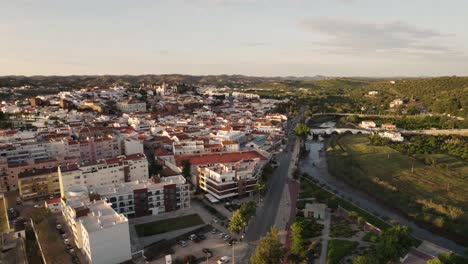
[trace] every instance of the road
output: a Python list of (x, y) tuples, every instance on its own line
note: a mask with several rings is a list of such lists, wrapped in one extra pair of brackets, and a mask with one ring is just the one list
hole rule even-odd
[(386, 216), (397, 221), (401, 224), (409, 226), (413, 235), (420, 239), (426, 240), (430, 242), (448, 249), (463, 255), (464, 251), (464, 247), (455, 243), (452, 241), (443, 237), (436, 235), (418, 226), (413, 222), (401, 215), (391, 208), (383, 204), (374, 198), (351, 186), (340, 179), (331, 175), (328, 171), (328, 168), (325, 157), (322, 150), (324, 145), (323, 142), (317, 141), (308, 141), (306, 144), (309, 151), (310, 149), (308, 158), (301, 160), (300, 165), (301, 171), (306, 172), (311, 176), (337, 192), (337, 195), (352, 199), (353, 202), (360, 207), (372, 213), (377, 211), (380, 216)]
[(288, 135), (288, 141), (287, 146), (284, 151), (278, 154), (276, 158), (280, 165), (273, 172), (267, 185), (267, 193), (263, 200), (263, 204), (258, 208), (256, 214), (249, 223), (245, 236), (245, 241), (251, 245), (242, 258), (241, 257), (242, 263), (248, 263), (252, 254), (255, 250), (255, 246), (260, 238), (261, 237), (266, 234), (275, 223), (276, 217), (283, 192), (283, 188), (286, 186), (288, 175), (288, 173), (292, 157), (291, 152), (296, 140), (294, 133), (292, 133), (292, 129), (301, 119), (304, 111), (301, 109), (301, 114), (297, 115), (293, 120), (289, 121), (285, 130)]

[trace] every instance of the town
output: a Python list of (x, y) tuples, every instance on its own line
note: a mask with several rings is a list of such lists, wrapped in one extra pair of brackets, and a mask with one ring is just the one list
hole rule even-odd
[[(274, 113), (274, 107), (278, 100), (265, 99), (249, 94), (219, 92), (215, 87), (202, 87), (180, 93), (176, 84), (163, 83), (159, 85), (143, 85), (133, 90), (122, 87), (93, 88), (25, 99), (20, 101), (10, 101), (2, 103), (2, 112), (12, 118), (20, 128), (2, 129), (1, 134), (1, 190), (11, 195), (4, 195), (5, 210), (16, 233), (24, 230), (26, 225), (33, 227), (46, 263), (53, 259), (66, 262), (69, 253), (75, 263), (120, 263), (131, 259), (159, 240), (158, 233), (139, 227), (157, 220), (172, 219), (177, 220), (188, 215), (195, 217), (179, 229), (185, 230), (192, 225), (199, 228), (205, 224), (211, 224), (222, 234), (229, 233), (223, 220), (232, 213), (221, 204), (237, 205), (242, 201), (256, 201), (262, 172), (266, 164), (273, 160), (273, 154), (285, 146), (285, 128), (288, 122), (286, 115)], [(170, 239), (178, 235), (177, 226), (167, 225), (163, 238)], [(39, 210), (53, 213), (44, 219), (33, 221)], [(42, 236), (56, 228), (57, 242)], [(46, 227), (44, 221), (56, 224)]]
[(168, 0), (130, 1), (126, 0), (34, 1), (0, 1), (0, 176), (0, 264), (468, 264), (468, 50), (468, 1), (274, 0)]
[[(457, 246), (446, 249), (439, 242), (440, 237), (419, 232), (418, 227), (412, 225), (413, 237), (397, 223), (411, 224), (382, 207), (373, 210), (388, 213), (396, 222), (390, 222), (371, 210), (377, 204), (360, 195), (346, 197), (354, 191), (324, 181), (329, 173), (341, 174), (334, 160), (336, 140), (362, 140), (368, 136), (373, 144), (397, 145), (425, 133), (446, 134), (447, 130), (407, 130), (368, 114), (343, 115), (339, 113), (313, 113), (303, 105), (288, 113), (281, 110), (284, 105), (291, 105), (296, 99), (271, 99), (225, 87), (163, 82), (154, 84), (140, 84), (135, 87), (116, 86), (84, 88), (31, 97), (24, 96), (19, 92), (1, 104), (4, 128), (0, 131), (2, 220), (4, 249), (3, 260), (7, 263), (16, 263), (34, 258), (40, 263), (237, 263), (255, 262), (256, 245), (263, 235), (279, 241), (277, 252), (285, 251), (293, 263), (306, 259), (311, 263), (337, 263), (361, 255), (386, 253), (376, 252), (375, 243), (384, 237), (397, 234), (413, 241), (405, 245), (398, 239), (402, 254), (386, 257), (408, 263), (419, 263), (461, 248)], [(324, 139), (333, 150), (327, 150), (329, 172), (324, 171)], [(343, 255), (333, 256), (334, 247), (350, 250)], [(5, 88), (23, 92), (30, 87)], [(447, 131), (454, 134), (466, 132), (462, 129)]]

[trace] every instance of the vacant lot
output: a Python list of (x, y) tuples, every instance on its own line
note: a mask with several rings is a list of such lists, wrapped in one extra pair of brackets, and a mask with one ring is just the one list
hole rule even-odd
[(145, 236), (149, 236), (181, 229), (190, 227), (204, 224), (203, 220), (202, 220), (198, 214), (191, 214), (193, 215), (188, 215), (175, 218), (160, 220), (148, 223), (137, 225), (135, 227), (138, 236), (141, 237)]
[(464, 223), (468, 222), (468, 181), (466, 180), (468, 167), (467, 163), (454, 157), (438, 154), (426, 155), (437, 160), (437, 165), (427, 165), (415, 158), (409, 157), (389, 147), (383, 146), (373, 146), (369, 144), (368, 137), (363, 135), (345, 135), (331, 139), (327, 152), (327, 158), (330, 171), (335, 175), (344, 179), (353, 185), (371, 194), (392, 206), (396, 207), (406, 214), (416, 219), (421, 223), (428, 223), (436, 230), (440, 231), (445, 230), (455, 239), (462, 243), (468, 241), (468, 226)]

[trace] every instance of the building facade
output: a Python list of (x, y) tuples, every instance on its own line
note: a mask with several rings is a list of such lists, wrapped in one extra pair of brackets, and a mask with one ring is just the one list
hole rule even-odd
[(83, 186), (90, 188), (140, 180), (147, 180), (149, 176), (148, 169), (148, 162), (144, 154), (133, 154), (126, 156), (117, 156), (119, 157), (103, 160), (99, 160), (98, 162), (81, 165), (76, 164), (66, 164), (68, 165), (58, 167), (58, 172), (61, 194), (63, 196), (66, 190), (73, 186)]
[(48, 169), (39, 169), (24, 171), (18, 175), (18, 183), (19, 195), (22, 200), (27, 200), (46, 197), (60, 195), (60, 188), (58, 176), (56, 168), (50, 168)]
[(124, 216), (115, 212), (107, 202), (103, 200), (97, 200), (90, 201), (85, 188), (82, 189), (76, 188), (69, 191), (62, 200), (62, 213), (66, 223), (72, 231), (77, 248), (81, 250), (89, 263), (96, 264), (119, 263), (124, 262), (131, 259), (131, 249), (128, 219)]
[(117, 102), (117, 104), (116, 105), (119, 110), (125, 113), (141, 112), (145, 112), (146, 110), (146, 104), (145, 102), (141, 102), (134, 99), (129, 99), (121, 102)]
[(90, 192), (95, 195), (110, 202), (112, 207), (115, 211), (128, 217), (137, 217), (149, 215), (154, 215), (190, 207), (190, 198), (189, 185), (181, 175), (164, 177), (157, 181), (151, 180), (130, 182), (101, 187), (89, 188)]

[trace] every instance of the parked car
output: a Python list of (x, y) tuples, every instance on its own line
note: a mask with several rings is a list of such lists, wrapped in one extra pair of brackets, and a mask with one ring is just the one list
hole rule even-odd
[(196, 239), (198, 237), (194, 234), (191, 234), (189, 237), (190, 240), (192, 241)]
[(64, 234), (65, 234), (65, 232), (63, 228), (62, 228), (58, 230), (61, 235)]
[(41, 207), (37, 204), (33, 206), (35, 207), (33, 208), (39, 208)]
[(70, 244), (66, 244), (66, 248), (69, 250), (73, 248), (72, 247)]
[(58, 230), (62, 229), (62, 225), (61, 224), (57, 224), (56, 227), (57, 231)]
[(23, 204), (22, 203), (21, 199), (19, 198), (16, 199), (16, 204), (19, 205)]
[(61, 235), (62, 239), (67, 239), (68, 238), (67, 234), (63, 234)]
[(217, 263), (220, 264), (229, 263), (231, 258), (228, 256), (224, 256), (220, 258)]
[(69, 252), (71, 255), (75, 255), (75, 251), (72, 247), (70, 250), (69, 248)]
[(216, 228), (215, 230), (214, 228), (211, 232), (211, 234), (216, 234), (217, 232)]
[(227, 234), (225, 234), (221, 232), (222, 233), (219, 233), (218, 237), (221, 238), (222, 238)]
[(234, 239), (230, 239), (228, 243), (230, 244), (228, 245), (231, 245), (232, 247), (232, 245), (237, 243), (237, 239), (233, 238)]
[(69, 245), (69, 239), (64, 239), (64, 243), (67, 245)]
[(180, 241), (180, 245), (183, 247), (185, 247), (189, 244), (185, 241)]
[(206, 238), (207, 237), (203, 234), (198, 234), (197, 237), (201, 240), (205, 240)]
[(224, 241), (227, 241), (232, 238), (231, 237), (230, 235), (225, 235), (223, 238)]

